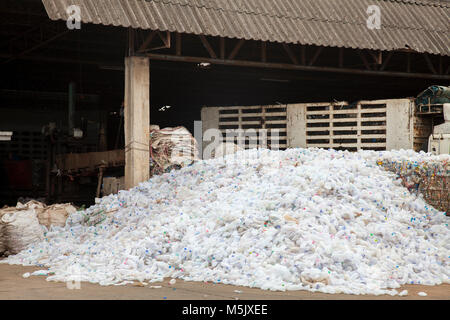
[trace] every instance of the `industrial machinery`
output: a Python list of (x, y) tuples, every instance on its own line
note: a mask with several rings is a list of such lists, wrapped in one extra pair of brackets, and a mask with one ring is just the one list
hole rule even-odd
[(433, 133), (429, 136), (428, 151), (435, 155), (444, 154), (450, 154), (450, 103), (444, 103), (443, 106), (443, 113), (445, 122), (443, 124), (434, 126)]

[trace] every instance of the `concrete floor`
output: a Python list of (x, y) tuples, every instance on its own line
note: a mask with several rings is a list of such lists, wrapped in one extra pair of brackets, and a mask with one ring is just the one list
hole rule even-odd
[[(161, 286), (161, 288), (140, 287), (136, 285), (116, 286), (101, 286), (89, 283), (82, 283), (80, 290), (69, 290), (65, 283), (47, 282), (44, 277), (34, 276), (26, 279), (22, 277), (23, 273), (36, 271), (43, 268), (15, 266), (0, 264), (0, 300), (16, 299), (21, 300), (38, 300), (45, 299), (56, 300), (60, 299), (67, 300), (109, 300), (113, 299), (142, 300), (237, 300), (282, 300), (329, 300), (333, 299), (348, 300), (380, 299), (385, 300), (409, 300), (413, 299), (424, 300), (434, 299), (439, 300), (450, 300), (450, 284), (436, 286), (406, 285), (400, 290), (407, 289), (409, 293), (407, 297), (375, 296), (361, 296), (340, 294), (334, 295), (319, 293), (312, 293), (305, 291), (272, 292), (251, 288), (209, 283), (176, 281), (175, 285), (170, 285), (168, 279), (162, 283), (153, 283), (152, 286)], [(428, 296), (422, 297), (416, 294), (421, 291), (426, 292)], [(242, 293), (235, 292), (235, 290), (242, 291)]]

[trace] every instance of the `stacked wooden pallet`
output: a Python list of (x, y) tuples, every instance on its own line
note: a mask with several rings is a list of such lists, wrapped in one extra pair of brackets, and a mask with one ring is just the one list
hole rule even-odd
[(219, 107), (219, 129), (221, 130), (223, 138), (222, 142), (227, 143), (234, 143), (246, 149), (258, 147), (266, 147), (278, 150), (282, 150), (287, 148), (287, 105), (268, 105), (266, 106), (230, 107)]
[(354, 151), (362, 149), (382, 150), (386, 150), (386, 104), (373, 103), (356, 104), (338, 103), (320, 103), (318, 104), (311, 104), (306, 107), (306, 139), (307, 147), (312, 147), (342, 149)]

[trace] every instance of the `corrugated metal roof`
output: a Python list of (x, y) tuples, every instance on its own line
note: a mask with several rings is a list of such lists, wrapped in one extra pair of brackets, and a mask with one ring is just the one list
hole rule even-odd
[[(81, 18), (83, 23), (89, 23), (203, 35), (219, 36), (233, 38), (323, 46), (383, 50), (389, 51), (408, 47), (417, 51), (450, 56), (450, 2), (446, 0), (42, 0), (50, 18), (54, 20), (69, 18), (65, 8), (73, 4), (81, 7)], [(367, 26), (367, 8), (374, 4), (381, 8), (381, 29), (370, 30)]]

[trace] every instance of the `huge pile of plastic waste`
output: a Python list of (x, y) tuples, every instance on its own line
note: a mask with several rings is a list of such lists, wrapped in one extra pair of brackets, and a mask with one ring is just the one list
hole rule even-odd
[(154, 177), (135, 188), (99, 199), (97, 205), (70, 215), (64, 228), (52, 226), (44, 240), (30, 245), (25, 251), (0, 262), (5, 263), (48, 267), (49, 281), (73, 281), (74, 272), (78, 273), (78, 279), (106, 285), (126, 283), (130, 281), (157, 282), (169, 277), (193, 281), (208, 281), (274, 290), (305, 290), (329, 293), (367, 294), (400, 294), (396, 289), (405, 284), (435, 285), (449, 282), (450, 268), (450, 232), (446, 215), (426, 204), (420, 195), (410, 193), (397, 176), (378, 165), (382, 159), (401, 159), (405, 157), (413, 161), (427, 157), (431, 160), (438, 158), (407, 151), (384, 152), (374, 151), (351, 152), (317, 149), (289, 149), (285, 151), (272, 151), (265, 149), (253, 149), (211, 160), (199, 161), (190, 166)]

